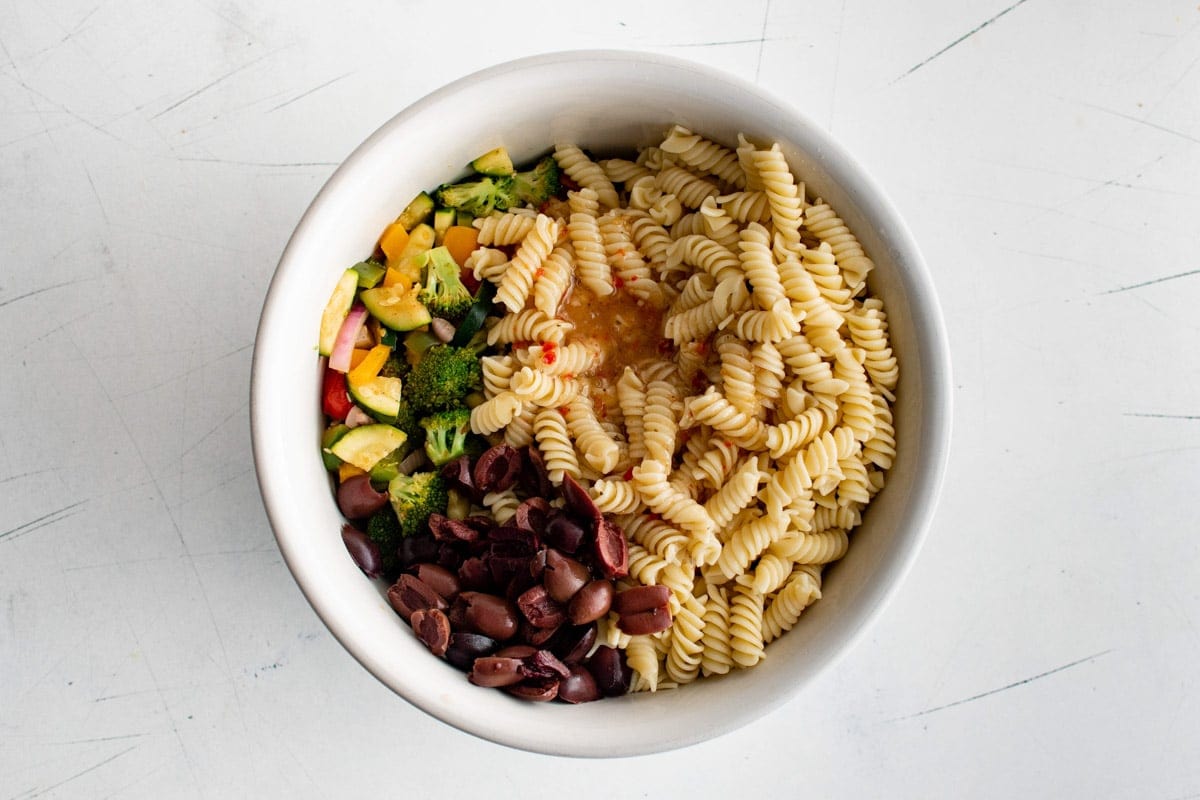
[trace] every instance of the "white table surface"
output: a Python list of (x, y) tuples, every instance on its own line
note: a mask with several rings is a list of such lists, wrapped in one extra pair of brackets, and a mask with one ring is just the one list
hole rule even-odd
[[(0, 576), (0, 797), (519, 797), (540, 780), (542, 796), (735, 797), (1200, 797), (1200, 326), (1200, 260), (1200, 7), (1188, 2), (980, 1), (505, 3), (485, 16), (474, 4), (239, 0), (6, 1), (0, 4)], [(575, 46), (645, 49), (703, 60), (785, 95), (844, 141), (885, 186), (923, 245), (946, 311), (955, 365), (955, 444), (941, 508), (917, 567), (868, 637), (815, 686), (759, 723), (701, 746), (652, 757), (598, 763), (541, 757), (471, 739), (396, 698), (338, 646), (305, 602), (279, 556), (255, 486), (248, 435), (248, 378), (258, 310), (277, 258), (302, 211), (338, 161), (391, 114), (445, 82), (506, 58)]]

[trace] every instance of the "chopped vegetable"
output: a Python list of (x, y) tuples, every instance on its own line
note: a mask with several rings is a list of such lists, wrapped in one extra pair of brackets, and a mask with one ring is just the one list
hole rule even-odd
[(410, 239), (409, 233), (401, 223), (397, 221), (390, 224), (384, 231), (379, 240), (379, 247), (383, 252), (388, 260), (397, 259), (407, 246)]
[(482, 386), (482, 374), (478, 354), (482, 348), (462, 347), (438, 344), (430, 348), (414, 367), (407, 380), (407, 396), (414, 409), (421, 413), (462, 406), (466, 395)]
[(376, 377), (391, 354), (391, 349), (384, 345), (378, 345), (369, 350), (360, 363), (348, 372), (347, 377), (348, 382), (362, 384)]
[(327, 367), (324, 374), (322, 389), (322, 408), (325, 415), (332, 419), (340, 421), (345, 419), (353, 404), (349, 397), (346, 382), (345, 375)]
[(368, 471), (382, 458), (404, 444), (407, 437), (402, 431), (390, 425), (384, 424), (370, 424), (351, 429), (329, 448), (333, 454), (364, 471)]
[(433, 464), (440, 467), (461, 456), (466, 452), (467, 440), (470, 433), (470, 409), (461, 407), (435, 413), (421, 420), (420, 424), (425, 431), (425, 452)]
[[(329, 357), (328, 367), (339, 372), (346, 372), (350, 369), (352, 352), (360, 330), (363, 326), (367, 317), (367, 309), (362, 305), (355, 305), (345, 317), (334, 341)], [(349, 269), (348, 273), (355, 274)]]
[(410, 475), (398, 475), (389, 482), (388, 489), (392, 507), (399, 523), (402, 537), (409, 537), (427, 530), (430, 515), (436, 513), (444, 513), (448, 500), (448, 490), (440, 474), (432, 472), (420, 472)]
[(478, 230), (473, 227), (454, 225), (447, 230), (443, 239), (443, 244), (459, 267), (464, 266), (468, 257), (478, 247)]
[(419, 292), (419, 297), (433, 315), (456, 322), (462, 318), (473, 303), (472, 296), (460, 279), (461, 268), (455, 261), (448, 248), (443, 246), (431, 250), (428, 255), (424, 288)]
[(381, 286), (362, 291), (360, 297), (367, 310), (384, 325), (394, 330), (406, 331), (415, 329), (428, 324), (431, 320), (431, 315), (419, 298), (415, 287), (410, 285), (395, 285), (393, 286)]
[(347, 269), (339, 279), (322, 314), (319, 337), (318, 350), (321, 355), (329, 356), (334, 347), (337, 336), (345, 319), (351, 308), (358, 283), (358, 273), (352, 269)]
[(470, 166), (477, 172), (489, 176), (505, 176), (514, 174), (514, 166), (505, 148), (501, 146), (490, 151), (472, 161)]
[(428, 193), (422, 191), (406, 207), (397, 220), (405, 230), (410, 231), (425, 221), (434, 209), (434, 202)]

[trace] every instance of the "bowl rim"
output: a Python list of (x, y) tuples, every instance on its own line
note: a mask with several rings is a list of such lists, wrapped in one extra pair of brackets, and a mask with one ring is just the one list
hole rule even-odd
[(949, 460), (952, 421), (951, 360), (945, 321), (929, 269), (912, 233), (884, 189), (844, 146), (793, 103), (746, 79), (695, 61), (645, 51), (614, 49), (583, 49), (558, 51), (520, 58), (479, 69), (423, 96), (388, 119), (356, 147), (326, 180), (296, 224), (268, 285), (257, 329), (251, 367), (250, 400), (251, 445), (257, 481), (270, 527), (294, 581), (325, 626), (351, 656), (393, 692), (441, 722), (494, 743), (538, 753), (580, 757), (624, 757), (686, 747), (733, 731), (773, 711), (765, 707), (743, 708), (710, 729), (680, 732), (676, 739), (640, 747), (573, 747), (481, 722), (466, 715), (445, 713), (419, 693), (402, 691), (380, 675), (367, 652), (360, 652), (320, 595), (311, 591), (297, 575), (297, 542), (281, 534), (281, 508), (285, 499), (271, 478), (263, 431), (269, 411), (261, 401), (264, 340), (278, 309), (276, 290), (311, 220), (323, 214), (342, 182), (380, 141), (428, 107), (474, 83), (520, 71), (591, 61), (632, 61), (693, 72), (705, 80), (720, 82), (779, 110), (781, 129), (802, 128), (809, 140), (805, 146), (816, 146), (851, 180), (852, 188), (841, 182), (841, 189), (858, 198), (870, 198), (875, 221), (888, 223), (890, 248), (896, 251), (909, 292), (910, 314), (921, 319), (913, 345), (930, 377), (923, 385), (921, 443), (929, 448), (912, 488), (918, 506), (911, 514), (912, 523), (906, 530), (909, 546), (881, 567), (885, 578), (870, 602), (858, 615), (858, 624), (848, 629), (806, 681), (781, 688), (777, 709), (794, 700), (802, 689), (825, 674), (860, 641), (898, 591), (920, 554), (938, 505)]

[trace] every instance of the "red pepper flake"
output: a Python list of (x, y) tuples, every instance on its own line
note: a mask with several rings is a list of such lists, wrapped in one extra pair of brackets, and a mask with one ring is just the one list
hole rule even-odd
[(551, 350), (545, 350), (543, 353), (542, 359), (545, 364), (550, 365), (555, 363), (557, 359), (557, 355), (555, 351)]
[(544, 268), (540, 267), (535, 270), (534, 277), (536, 279), (542, 278), (545, 273)]
[(624, 287), (624, 282), (622, 278), (618, 276), (614, 276), (613, 280), (613, 284), (616, 289), (620, 289)]
[(532, 345), (532, 342), (527, 340), (517, 340), (513, 342), (512, 347), (515, 349), (526, 349)]
[(661, 356), (669, 356), (673, 353), (674, 347), (672, 340), (663, 338), (660, 341), (657, 346), (657, 350)]
[(633, 478), (633, 467), (627, 469), (622, 478), (626, 481), (631, 481)]
[(558, 410), (561, 415), (565, 417), (569, 414), (569, 407), (565, 406), (561, 406)]

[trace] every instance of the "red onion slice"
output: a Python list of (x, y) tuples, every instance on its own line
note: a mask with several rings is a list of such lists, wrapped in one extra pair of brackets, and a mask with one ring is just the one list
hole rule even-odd
[(368, 313), (366, 307), (360, 304), (356, 304), (349, 311), (338, 332), (329, 358), (328, 365), (331, 369), (344, 373), (349, 371), (351, 367), (351, 357), (359, 332), (366, 320)]

